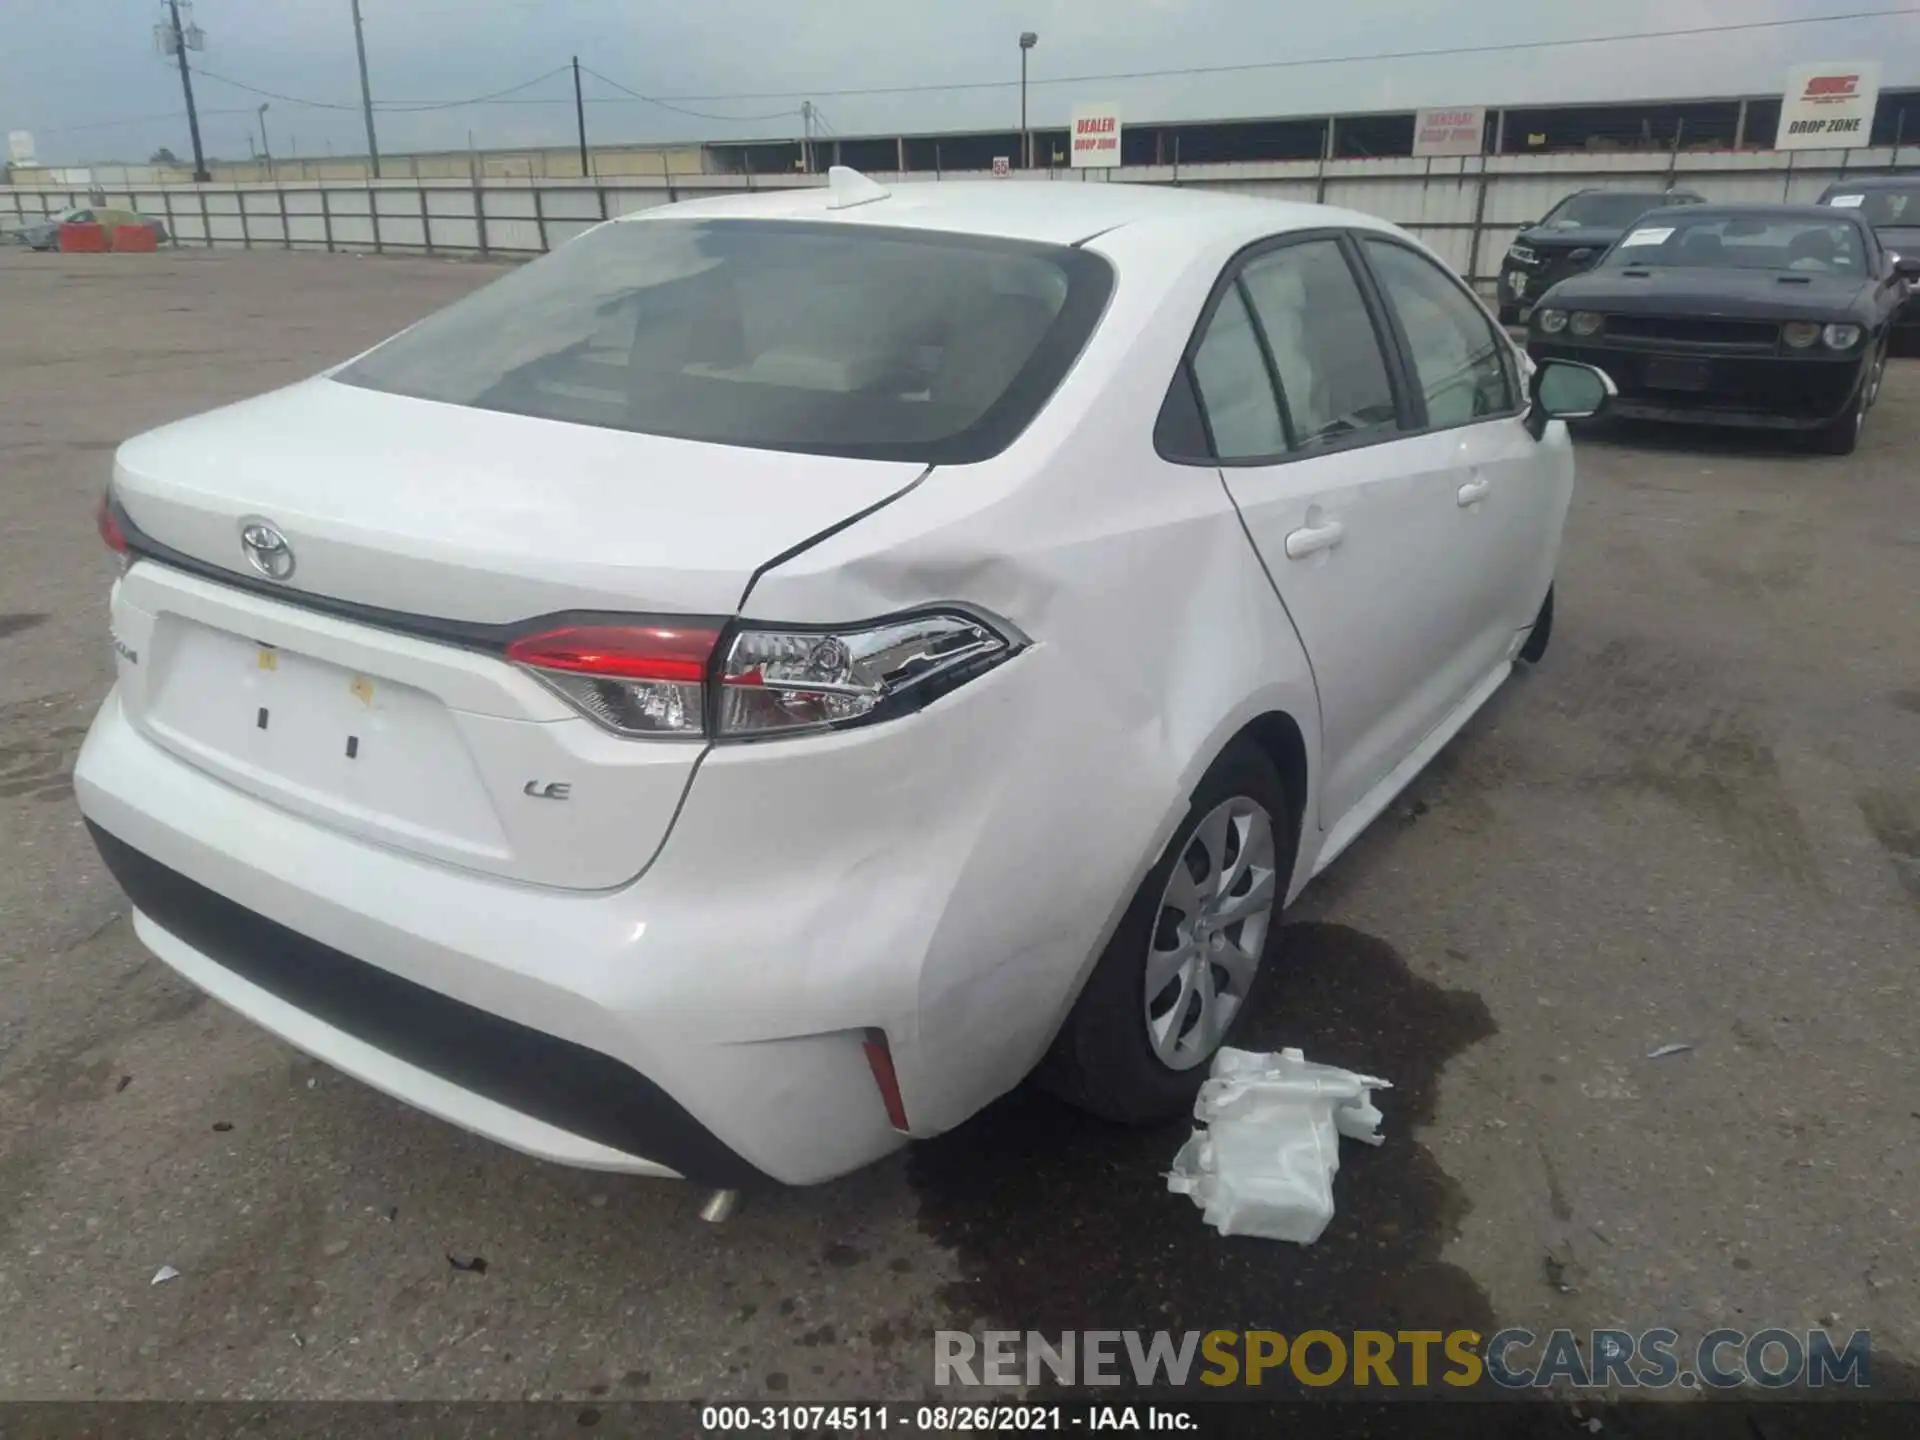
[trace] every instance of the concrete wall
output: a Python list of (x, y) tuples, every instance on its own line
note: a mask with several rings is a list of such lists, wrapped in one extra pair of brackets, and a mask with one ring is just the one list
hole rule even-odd
[[(1020, 172), (998, 183), (1132, 183), (1175, 184), (1351, 207), (1404, 225), (1476, 282), (1491, 281), (1514, 231), (1574, 188), (1686, 186), (1716, 200), (1735, 202), (1812, 202), (1830, 182), (1849, 173), (1885, 173), (1896, 164), (1920, 174), (1920, 147), (1907, 147), (1897, 158), (1892, 151), (1643, 153), (1241, 163), (1193, 167), (1135, 167), (1108, 172), (1105, 180), (1082, 172)], [(616, 179), (434, 179), (363, 182), (311, 179), (187, 185), (139, 184), (105, 188), (105, 203), (163, 218), (179, 244), (527, 256), (549, 250), (604, 218), (699, 195), (822, 184), (822, 176), (634, 176)], [(89, 202), (84, 189), (16, 185), (0, 188), (0, 228)], [(935, 181), (935, 175), (874, 173), (881, 182)]]

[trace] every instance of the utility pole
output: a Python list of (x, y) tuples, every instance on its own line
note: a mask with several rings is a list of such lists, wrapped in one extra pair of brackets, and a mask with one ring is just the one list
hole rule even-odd
[(801, 111), (803, 122), (803, 172), (810, 174), (814, 171), (812, 136), (813, 106), (809, 99), (802, 102)]
[(575, 92), (577, 125), (579, 152), (583, 178), (591, 178), (584, 113), (584, 105), (579, 62), (577, 55), (572, 57), (573, 84)]
[(372, 178), (381, 179), (381, 166), (376, 137), (361, 13), (359, 0), (351, 0), (351, 5), (369, 156)]
[(261, 148), (265, 161), (269, 180), (274, 179), (273, 163), (265, 120), (266, 111), (270, 108), (269, 103), (263, 102), (256, 107), (261, 139)]
[(1037, 43), (1037, 35), (1034, 31), (1020, 33), (1019, 42), (1021, 61), (1021, 119), (1020, 123), (1022, 156), (1021, 169), (1032, 169), (1032, 139), (1028, 128), (1027, 89), (1028, 53)]
[(171, 43), (176, 56), (183, 89), (189, 124), (194, 160), (194, 180), (198, 183), (207, 183), (211, 178), (206, 166), (188, 62), (186, 37), (182, 28), (178, 0), (167, 0), (171, 33)]

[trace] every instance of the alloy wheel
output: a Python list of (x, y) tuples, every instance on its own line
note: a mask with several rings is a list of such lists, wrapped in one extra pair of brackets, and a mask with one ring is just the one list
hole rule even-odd
[(1176, 858), (1159, 903), (1147, 958), (1144, 1003), (1148, 1042), (1155, 1056), (1172, 1070), (1185, 1071), (1209, 1060), (1249, 991), (1263, 953), (1277, 897), (1276, 851), (1272, 818), (1262, 804), (1239, 795), (1220, 803), (1193, 828)]

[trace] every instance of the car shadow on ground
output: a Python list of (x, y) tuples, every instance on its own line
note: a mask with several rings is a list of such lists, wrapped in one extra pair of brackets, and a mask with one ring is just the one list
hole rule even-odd
[[(1195, 1330), (1489, 1329), (1494, 1318), (1488, 1299), (1467, 1273), (1439, 1258), (1467, 1209), (1465, 1197), (1415, 1131), (1434, 1117), (1440, 1071), (1452, 1057), (1496, 1030), (1480, 996), (1444, 988), (1414, 974), (1391, 946), (1343, 925), (1298, 922), (1280, 929), (1234, 1043), (1258, 1051), (1300, 1046), (1309, 1058), (1387, 1077), (1395, 1088), (1379, 1095), (1388, 1139), (1380, 1149), (1343, 1145), (1334, 1218), (1318, 1244), (1305, 1247), (1246, 1237), (1223, 1238), (1205, 1225), (1191, 1200), (1167, 1192), (1164, 1172), (1192, 1126), (1185, 1118), (1160, 1127), (1130, 1128), (1096, 1120), (1026, 1085), (950, 1133), (912, 1147), (907, 1168), (925, 1234), (956, 1253), (963, 1275), (942, 1296), (959, 1320), (1047, 1333), (1086, 1329)], [(1286, 1393), (1270, 1373), (1257, 1395)]]
[[(1611, 449), (1744, 458), (1778, 459), (1788, 457), (1814, 462), (1844, 458), (1826, 455), (1814, 449), (1808, 438), (1798, 433), (1706, 425), (1624, 419), (1603, 419), (1578, 423), (1571, 428), (1577, 445)], [(1872, 420), (1869, 416), (1867, 434), (1871, 436)]]

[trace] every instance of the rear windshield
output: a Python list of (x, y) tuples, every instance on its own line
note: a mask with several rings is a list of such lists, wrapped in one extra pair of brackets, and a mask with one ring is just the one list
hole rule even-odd
[(1606, 267), (1651, 266), (1720, 269), (1747, 269), (1863, 276), (1865, 271), (1861, 233), (1852, 223), (1784, 216), (1733, 216), (1711, 213), (1680, 216), (1669, 212), (1645, 217), (1608, 253)]
[(1590, 227), (1604, 229), (1624, 229), (1649, 210), (1673, 203), (1664, 195), (1609, 192), (1594, 192), (1571, 196), (1553, 209), (1541, 224), (1550, 228)]
[(1867, 224), (1877, 226), (1899, 226), (1920, 228), (1920, 184), (1910, 189), (1879, 189), (1864, 191), (1834, 191), (1823, 203), (1831, 207), (1854, 210)]
[(984, 459), (1008, 445), (1048, 399), (1096, 325), (1112, 282), (1107, 263), (1083, 250), (842, 223), (648, 219), (602, 226), (407, 330), (334, 375), (348, 384), (436, 401), (594, 426), (747, 447), (937, 463)]

